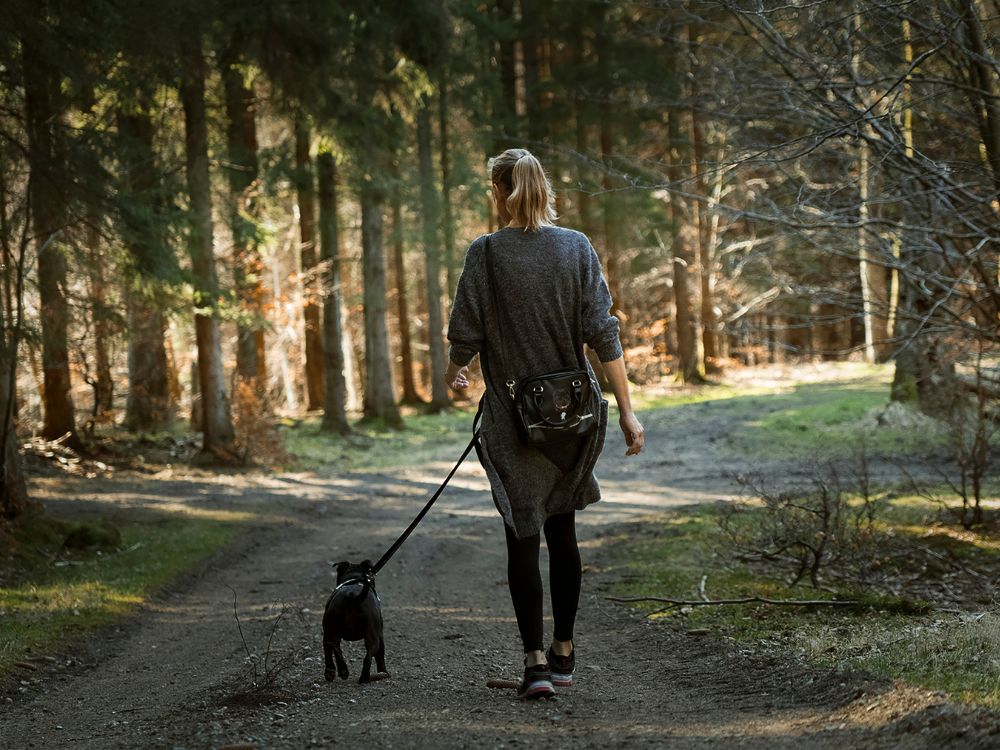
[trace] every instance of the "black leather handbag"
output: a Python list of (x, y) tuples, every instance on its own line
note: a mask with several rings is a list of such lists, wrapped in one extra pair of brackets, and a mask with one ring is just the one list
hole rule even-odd
[[(485, 258), (494, 311), (500, 336), (501, 366), (507, 376), (505, 383), (514, 405), (517, 429), (522, 442), (528, 445), (550, 444), (585, 436), (598, 429), (602, 400), (599, 389), (586, 368), (567, 368), (526, 377), (519, 382), (511, 376), (508, 366), (509, 360), (506, 355), (506, 340), (502, 327), (502, 310), (499, 305), (494, 274), (490, 239), (488, 234), (485, 246)], [(582, 341), (577, 343), (578, 358), (582, 356)]]

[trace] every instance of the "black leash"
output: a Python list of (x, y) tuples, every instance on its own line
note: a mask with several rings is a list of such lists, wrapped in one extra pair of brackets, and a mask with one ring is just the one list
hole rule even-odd
[(473, 422), (474, 433), (472, 439), (466, 447), (461, 456), (444, 481), (406, 529), (381, 557), (372, 569), (372, 575), (377, 574), (404, 542), (424, 517), (443, 491), (454, 474), (473, 448), (475, 448), (482, 462), (482, 455), (478, 443), (480, 431), (477, 425), (482, 413), (484, 394)]

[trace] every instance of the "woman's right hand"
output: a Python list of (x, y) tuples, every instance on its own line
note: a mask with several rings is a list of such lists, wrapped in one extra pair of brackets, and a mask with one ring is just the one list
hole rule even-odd
[(625, 456), (636, 455), (642, 450), (644, 444), (644, 428), (632, 412), (620, 414), (619, 423), (628, 447)]

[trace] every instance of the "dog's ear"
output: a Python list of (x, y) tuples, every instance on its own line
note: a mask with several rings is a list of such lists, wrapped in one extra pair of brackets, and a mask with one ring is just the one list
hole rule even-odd
[(347, 561), (341, 561), (336, 564), (336, 571), (338, 580), (345, 574), (350, 566), (350, 563)]
[(361, 562), (361, 568), (366, 572), (370, 572), (373, 568), (373, 564), (371, 560), (366, 559)]

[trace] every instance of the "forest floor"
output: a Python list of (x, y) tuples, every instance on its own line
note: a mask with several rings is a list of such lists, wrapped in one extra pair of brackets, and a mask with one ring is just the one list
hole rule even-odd
[[(462, 466), (439, 503), (379, 576), (390, 678), (358, 686), (362, 650), (354, 643), (345, 647), (353, 679), (326, 684), (323, 678), (320, 617), (333, 583), (331, 561), (377, 557), (409, 521), (447, 472), (467, 437), (464, 432), (416, 462), (401, 454), (398, 467), (216, 475), (201, 471), (119, 472), (115, 478), (49, 477), (33, 480), (32, 490), (51, 512), (84, 505), (108, 511), (128, 507), (169, 514), (239, 513), (249, 531), (126, 618), (96, 632), (19, 679), (0, 700), (0, 736), (4, 747), (294, 748), (339, 746), (375, 748), (512, 747), (565, 742), (581, 748), (635, 747), (888, 748), (996, 747), (1000, 741), (1000, 718), (987, 710), (949, 702), (940, 694), (868, 675), (809, 666), (793, 656), (763, 655), (711, 635), (692, 635), (647, 619), (642, 612), (605, 599), (621, 586), (620, 540), (662, 511), (735, 498), (740, 491), (731, 477), (751, 468), (785, 476), (803, 471), (803, 459), (751, 458), (727, 443), (740, 423), (767, 417), (767, 398), (695, 402), (660, 411), (654, 394), (645, 399), (646, 450), (628, 461), (615, 424), (597, 470), (605, 499), (577, 516), (586, 572), (577, 633), (579, 683), (549, 702), (519, 703), (510, 689), (489, 689), (488, 679), (519, 679), (520, 655), (506, 584), (502, 524), (491, 504), (483, 471), (471, 458)], [(254, 690), (248, 670), (253, 661), (263, 685)], [(245, 644), (234, 615), (234, 595)]]

